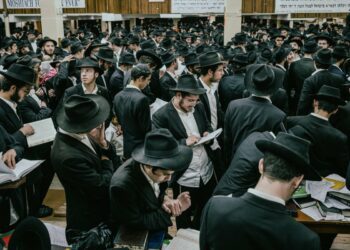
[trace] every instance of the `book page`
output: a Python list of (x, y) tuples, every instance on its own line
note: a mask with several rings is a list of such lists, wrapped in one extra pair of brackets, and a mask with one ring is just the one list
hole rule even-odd
[(45, 160), (31, 160), (23, 159), (17, 163), (15, 169), (13, 169), (13, 172), (17, 178), (19, 178), (27, 174), (40, 165)]
[(206, 136), (201, 138), (196, 144), (193, 145), (196, 146), (197, 146), (212, 140), (218, 137), (222, 132), (222, 128), (220, 128), (215, 131), (211, 133), (210, 133)]
[(171, 242), (167, 248), (167, 250), (179, 250), (177, 249), (186, 250), (199, 250), (199, 231), (190, 229), (180, 229), (177, 233), (177, 234)]
[(54, 140), (56, 134), (56, 130), (54, 126), (51, 118), (47, 118), (49, 119), (46, 119), (30, 123), (29, 124), (33, 127), (34, 131), (35, 131), (33, 135), (27, 137), (28, 148), (29, 147), (31, 147), (43, 144)]

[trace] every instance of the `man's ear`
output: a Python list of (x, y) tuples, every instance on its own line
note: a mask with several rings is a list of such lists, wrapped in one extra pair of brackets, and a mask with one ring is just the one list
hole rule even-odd
[(264, 171), (264, 160), (262, 157), (259, 161), (258, 170), (259, 168), (259, 173), (262, 175)]
[(292, 180), (292, 187), (295, 189), (299, 186), (302, 181), (304, 177), (304, 175), (300, 175), (302, 176), (294, 177)]
[(15, 92), (17, 89), (16, 85), (11, 85), (9, 90), (13, 93), (15, 93)]
[(313, 102), (313, 106), (314, 108), (318, 108), (319, 103), (318, 100), (314, 99)]

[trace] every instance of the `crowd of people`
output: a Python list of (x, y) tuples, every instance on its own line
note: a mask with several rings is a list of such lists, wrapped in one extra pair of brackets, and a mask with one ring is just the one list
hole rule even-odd
[[(208, 23), (201, 21), (189, 24), (136, 26), (130, 31), (118, 27), (111, 32), (93, 33), (86, 29), (65, 32), (65, 37), (59, 41), (41, 35), (38, 31), (15, 29), (10, 37), (2, 38), (0, 65), (0, 149), (3, 161), (12, 169), (21, 158), (46, 160), (37, 169), (29, 174), (24, 185), (16, 189), (1, 190), (1, 209), (0, 228), (2, 233), (14, 227), (27, 216), (45, 217), (52, 214), (52, 208), (45, 206), (43, 202), (55, 173), (63, 185), (67, 204), (66, 240), (77, 249), (105, 249), (112, 247), (114, 237), (121, 227), (167, 232), (174, 215), (177, 228), (191, 228), (200, 230), (200, 249), (329, 249), (336, 235), (316, 234), (297, 222), (287, 212), (285, 204), (304, 179), (318, 180), (334, 172), (346, 178), (350, 189), (349, 149), (350, 85), (350, 15), (344, 25), (332, 24), (312, 25), (296, 24), (294, 28), (284, 27), (277, 28), (244, 23), (241, 30), (225, 45), (222, 23)], [(55, 141), (28, 148), (26, 137), (37, 132), (27, 123), (52, 118), (57, 130)], [(224, 130), (220, 136), (205, 143), (200, 142), (201, 138), (218, 129)]]

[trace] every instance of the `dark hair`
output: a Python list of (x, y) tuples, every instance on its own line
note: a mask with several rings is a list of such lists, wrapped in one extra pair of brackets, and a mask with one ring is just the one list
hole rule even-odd
[(212, 70), (214, 72), (218, 69), (220, 65), (223, 65), (221, 64), (215, 64), (217, 65), (207, 66), (209, 67), (204, 67), (200, 69), (201, 75), (205, 75), (204, 76), (208, 74), (209, 70)]
[(176, 93), (174, 94), (180, 93), (181, 97), (184, 98), (188, 96), (192, 96), (193, 94), (186, 92), (180, 91), (176, 91)]
[(264, 173), (271, 178), (276, 180), (283, 181), (289, 181), (293, 178), (299, 176), (303, 174), (301, 170), (295, 167), (295, 165), (291, 162), (290, 162), (285, 159), (270, 152), (266, 152), (264, 155)]
[(165, 67), (168, 68), (175, 62), (176, 62), (176, 59), (175, 59), (169, 63), (165, 64)]
[(318, 100), (316, 97), (316, 99), (318, 102), (318, 109), (320, 109), (329, 113), (333, 112), (334, 111), (338, 108), (338, 105), (326, 100)]
[(322, 64), (316, 61), (315, 62), (316, 68), (319, 69), (328, 69), (330, 65)]
[(145, 78), (146, 78), (151, 75), (151, 72), (149, 68), (146, 64), (137, 64), (136, 66), (132, 68), (131, 73), (131, 77), (134, 81), (135, 80), (142, 77)]
[(16, 84), (11, 82), (6, 78), (4, 76), (0, 75), (0, 89), (4, 91), (4, 92), (9, 91), (12, 85), (16, 85), (17, 86)]
[(138, 61), (139, 63), (144, 64), (149, 64), (151, 69), (152, 67), (156, 66), (156, 64), (153, 58), (145, 55), (144, 55), (140, 57)]

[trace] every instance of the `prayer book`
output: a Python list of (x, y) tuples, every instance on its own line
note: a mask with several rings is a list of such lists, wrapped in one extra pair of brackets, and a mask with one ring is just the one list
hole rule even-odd
[(199, 250), (199, 231), (191, 229), (180, 229), (167, 248), (167, 250)]
[[(14, 169), (10, 169), (3, 161), (4, 160), (0, 160), (0, 184), (17, 181), (18, 180), (29, 173), (36, 168), (43, 162), (45, 161), (41, 160), (32, 160), (22, 159), (22, 160), (17, 163), (16, 162), (16, 167)], [(2, 154), (0, 152), (0, 159), (2, 158)]]
[(218, 137), (222, 132), (223, 131), (222, 128), (220, 128), (215, 131), (211, 133), (210, 133), (206, 136), (205, 137), (201, 137), (199, 141), (195, 144), (193, 145), (196, 146), (203, 144), (212, 140)]
[(128, 228), (121, 226), (115, 238), (114, 243), (114, 247), (117, 248), (122, 248), (124, 247), (130, 250), (146, 250), (148, 237), (148, 231), (146, 230), (136, 230)]
[(51, 118), (46, 119), (34, 122), (28, 124), (32, 126), (34, 130), (34, 134), (27, 137), (28, 148), (32, 147), (46, 143), (51, 142), (54, 140), (56, 134), (56, 130), (54, 126), (53, 122)]

